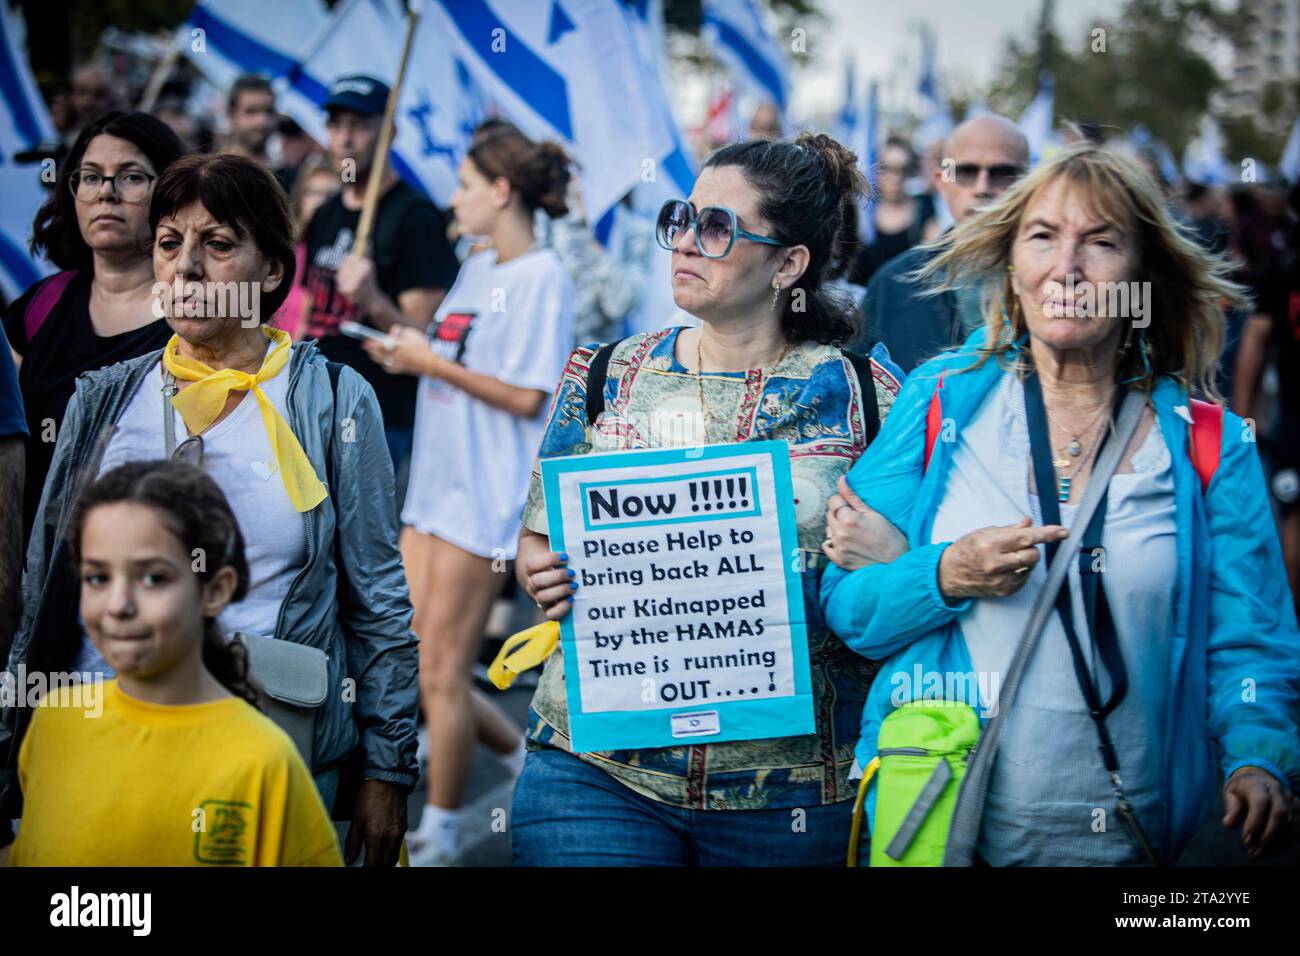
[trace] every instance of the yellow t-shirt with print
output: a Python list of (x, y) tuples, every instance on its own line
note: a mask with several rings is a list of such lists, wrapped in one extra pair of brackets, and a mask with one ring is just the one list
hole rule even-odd
[(24, 797), (23, 817), (8, 862), (9, 866), (340, 866), (342, 862), (336, 832), (307, 768), (287, 734), (245, 701), (234, 697), (192, 705), (158, 705), (130, 697), (112, 680), (103, 682), (98, 699), (86, 688), (62, 688), (46, 697), (35, 711), (19, 754), (19, 780)]

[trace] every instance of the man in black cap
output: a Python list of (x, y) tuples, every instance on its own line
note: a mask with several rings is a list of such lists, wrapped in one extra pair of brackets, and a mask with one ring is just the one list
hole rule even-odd
[(373, 162), (390, 87), (368, 76), (348, 76), (334, 81), (326, 103), (329, 152), (339, 171), (343, 188), (316, 211), (304, 235), (307, 248), (305, 285), (311, 301), (306, 337), (315, 337), (327, 358), (352, 366), (368, 380), (378, 396), (398, 484), (399, 504), (411, 450), (418, 379), (411, 376), (390, 374), (368, 357), (357, 340), (339, 335), (339, 323), (350, 319), (386, 332), (396, 323), (426, 329), (457, 274), (458, 262), (446, 234), (446, 222), (435, 206), (417, 190), (401, 180), (390, 164), (385, 167), (369, 250), (352, 250)]

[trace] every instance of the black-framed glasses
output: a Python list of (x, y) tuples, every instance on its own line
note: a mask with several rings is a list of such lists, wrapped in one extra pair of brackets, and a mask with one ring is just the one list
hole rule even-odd
[(713, 259), (723, 258), (731, 251), (737, 237), (774, 246), (784, 246), (784, 243), (772, 237), (761, 236), (739, 229), (735, 212), (729, 208), (712, 206), (702, 208), (697, 214), (691, 205), (683, 200), (669, 200), (661, 207), (656, 226), (656, 240), (662, 248), (671, 251), (678, 236), (688, 230), (694, 229), (696, 247), (702, 256)]
[(988, 173), (989, 186), (994, 189), (1005, 189), (1011, 185), (1025, 173), (1025, 167), (1018, 164), (998, 164), (983, 166), (973, 163), (963, 163), (955, 165), (954, 174), (957, 184), (963, 187), (970, 187), (976, 183), (982, 170)]
[(129, 170), (110, 177), (95, 170), (78, 170), (73, 172), (69, 180), (71, 191), (76, 199), (83, 202), (95, 202), (99, 197), (105, 182), (110, 183), (121, 201), (129, 203), (139, 203), (147, 196), (151, 184), (157, 177), (139, 170)]

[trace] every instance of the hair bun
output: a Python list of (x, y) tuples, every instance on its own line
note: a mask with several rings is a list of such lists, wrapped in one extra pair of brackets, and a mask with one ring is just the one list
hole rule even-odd
[(570, 168), (571, 161), (565, 150), (558, 144), (552, 141), (541, 141), (537, 146), (535, 183), (536, 187), (535, 199), (537, 206), (541, 208), (552, 218), (557, 218), (568, 214), (567, 197), (567, 188), (571, 177)]
[(866, 179), (858, 165), (858, 155), (827, 134), (806, 132), (799, 135), (795, 141), (795, 146), (810, 150), (820, 156), (826, 168), (827, 179), (846, 201), (855, 202), (858, 197), (866, 194), (869, 187)]

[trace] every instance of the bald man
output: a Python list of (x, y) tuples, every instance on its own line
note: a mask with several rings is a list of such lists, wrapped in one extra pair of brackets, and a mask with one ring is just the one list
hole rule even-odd
[[(918, 246), (888, 261), (872, 278), (861, 306), (866, 326), (865, 343), (884, 342), (894, 360), (906, 373), (944, 348), (960, 343), (981, 321), (977, 290), (957, 290), (925, 297), (920, 286), (905, 276), (928, 261), (933, 253)], [(1003, 117), (985, 113), (960, 124), (947, 139), (934, 174), (935, 187), (957, 223), (973, 215), (980, 207), (997, 198), (1029, 168), (1029, 144), (1017, 125)]]

